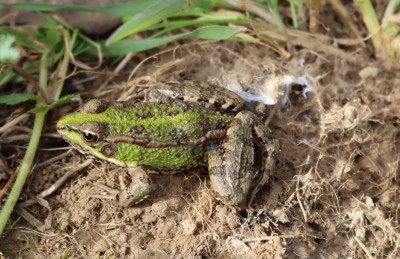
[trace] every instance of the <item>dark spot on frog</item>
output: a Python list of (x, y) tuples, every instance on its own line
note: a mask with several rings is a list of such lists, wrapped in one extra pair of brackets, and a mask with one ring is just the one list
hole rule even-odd
[(101, 149), (101, 153), (105, 156), (111, 158), (109, 157), (114, 157), (117, 152), (116, 146), (113, 144), (106, 144), (108, 145), (104, 145)]
[(226, 102), (223, 98), (219, 98), (215, 100), (214, 105), (216, 108), (222, 108), (220, 107), (226, 103)]
[(181, 112), (178, 110), (169, 111), (170, 108), (175, 108), (170, 105), (166, 105), (168, 106), (165, 106), (164, 110), (165, 114), (172, 117), (175, 116)]
[(179, 107), (181, 107), (183, 112), (186, 112), (192, 108), (194, 107), (190, 104), (185, 102), (186, 103), (181, 103), (183, 104)]
[(157, 126), (156, 130), (154, 131), (158, 134), (155, 135), (158, 136), (160, 139), (162, 136), (162, 134), (160, 126)]
[(220, 109), (222, 105), (220, 103), (214, 102), (214, 105), (215, 109), (219, 110)]
[(143, 134), (144, 136), (148, 136), (149, 134), (146, 130), (144, 126), (142, 125), (137, 125), (133, 127), (132, 127), (130, 131), (135, 135), (138, 135)]
[(262, 137), (257, 137), (257, 141), (260, 143), (265, 143), (265, 139)]
[(148, 111), (147, 111), (142, 114), (137, 114), (137, 117), (141, 119), (151, 118), (154, 117), (154, 114)]
[(229, 105), (226, 109), (228, 110), (232, 110), (236, 108), (236, 105), (233, 103)]
[(201, 97), (197, 99), (197, 102), (202, 102), (209, 103), (209, 99), (208, 99), (204, 97)]
[(179, 111), (173, 111), (168, 113), (167, 114), (167, 115), (172, 117), (178, 115), (179, 113)]
[(176, 153), (175, 156), (176, 158), (180, 158), (181, 156), (181, 154), (180, 153)]
[(223, 129), (227, 127), (227, 124), (224, 120), (220, 119), (215, 122), (215, 127), (218, 129)]
[(170, 109), (172, 105), (170, 103), (165, 105), (164, 106), (164, 112), (167, 113), (169, 109)]
[(271, 153), (270, 155), (268, 151), (264, 151), (263, 153), (263, 157), (265, 158), (269, 158), (267, 157), (274, 155)]
[(183, 141), (188, 140), (188, 136), (186, 131), (182, 129), (180, 129), (174, 128), (169, 134), (173, 140), (178, 141)]
[(205, 133), (209, 131), (211, 122), (209, 117), (205, 117), (203, 113), (202, 115), (201, 113), (199, 122), (202, 132)]

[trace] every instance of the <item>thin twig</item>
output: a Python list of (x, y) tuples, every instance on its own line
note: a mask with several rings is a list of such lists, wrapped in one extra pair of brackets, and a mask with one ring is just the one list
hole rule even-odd
[(75, 173), (87, 167), (93, 163), (94, 159), (89, 159), (77, 166), (68, 172), (59, 179), (51, 186), (46, 190), (45, 190), (39, 194), (39, 197), (42, 198), (46, 197), (53, 193), (55, 191), (70, 177)]
[[(2, 168), (7, 174), (7, 175), (11, 176), (13, 174), (13, 170), (8, 167), (6, 160), (6, 159), (0, 152), (0, 168)], [(0, 199), (1, 201), (1, 197)]]
[(302, 237), (305, 235), (299, 234), (296, 235), (284, 235), (272, 236), (268, 236), (257, 238), (252, 238), (244, 239), (241, 241), (246, 242), (250, 242), (265, 241), (270, 240), (276, 238), (288, 239), (292, 239)]
[(114, 79), (116, 75), (118, 75), (122, 70), (122, 69), (126, 67), (126, 66), (129, 62), (135, 55), (135, 53), (131, 53), (133, 52), (127, 54), (114, 70), (111, 76), (107, 77), (107, 78), (101, 85), (98, 89), (98, 91), (100, 91), (104, 89), (104, 87), (106, 87), (112, 79)]
[(374, 258), (369, 252), (367, 248), (361, 241), (358, 237), (355, 237), (356, 242), (357, 242), (368, 257), (368, 258), (372, 259)]
[(35, 88), (40, 94), (43, 100), (43, 102), (46, 106), (48, 103), (48, 99), (47, 101), (46, 95), (44, 91), (33, 77), (33, 76), (26, 72), (23, 68), (16, 64), (9, 63), (8, 65), (11, 67), (19, 74), (23, 77), (27, 79)]
[(15, 126), (13, 127), (8, 129), (7, 131), (3, 132), (3, 137), (8, 135), (12, 133), (15, 134), (16, 131), (19, 131), (31, 134), (32, 133), (32, 129), (24, 126)]
[(17, 168), (12, 174), (5, 185), (4, 186), (0, 192), (0, 199), (1, 201), (3, 197), (7, 191), (8, 191), (15, 179), (18, 174), (19, 170), (19, 168)]
[(18, 134), (20, 135), (9, 136), (1, 137), (0, 140), (0, 144), (3, 143), (12, 143), (18, 141), (28, 141), (30, 139), (30, 135), (28, 134)]
[(300, 199), (299, 180), (300, 181), (298, 176), (296, 184), (296, 197), (303, 214), (304, 220), (306, 222), (308, 222), (308, 218), (303, 206), (303, 205)]
[[(77, 166), (72, 169), (65, 174), (52, 185), (47, 189), (40, 193), (37, 197), (40, 199), (48, 196), (58, 189), (65, 181), (75, 173), (79, 171), (93, 163), (94, 159), (89, 159)], [(20, 206), (24, 207), (29, 206), (36, 203), (39, 200), (35, 199), (30, 199), (20, 204)]]
[(15, 208), (15, 211), (21, 216), (31, 225), (40, 231), (44, 231), (44, 224), (37, 219), (30, 213), (26, 210), (20, 206), (17, 205)]
[(46, 161), (39, 164), (37, 164), (35, 168), (43, 167), (49, 165), (47, 164), (51, 164), (58, 160), (59, 160), (67, 156), (71, 153), (73, 149), (69, 149), (68, 151), (61, 154)]
[(4, 125), (0, 128), (0, 134), (4, 133), (6, 131), (10, 128), (14, 126), (22, 121), (26, 119), (31, 115), (27, 113), (26, 113), (24, 114), (23, 114), (10, 121)]

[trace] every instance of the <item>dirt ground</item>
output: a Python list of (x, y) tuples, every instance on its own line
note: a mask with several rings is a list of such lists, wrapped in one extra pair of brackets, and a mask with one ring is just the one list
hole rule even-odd
[[(127, 67), (102, 90), (97, 89), (110, 75), (110, 70), (105, 69), (102, 74), (86, 74), (68, 80), (66, 93), (81, 92), (84, 101), (94, 96), (116, 99), (136, 87), (135, 92), (151, 81), (191, 79), (216, 83), (225, 86), (240, 85), (246, 90), (263, 89), (268, 85), (278, 86), (281, 93), (277, 106), (266, 106), (261, 115), (281, 144), (281, 151), (273, 177), (258, 194), (250, 207), (240, 208), (226, 206), (217, 200), (210, 187), (209, 178), (205, 169), (197, 169), (171, 175), (155, 175), (151, 177), (157, 189), (147, 200), (129, 208), (119, 208), (113, 200), (92, 198), (91, 195), (104, 193), (94, 183), (101, 183), (117, 189), (121, 168), (98, 160), (90, 161), (52, 194), (24, 208), (44, 225), (38, 231), (17, 213), (12, 216), (12, 228), (0, 242), (0, 247), (6, 258), (145, 258), (393, 258), (399, 257), (400, 235), (398, 231), (399, 189), (397, 177), (399, 161), (399, 122), (400, 84), (399, 69), (369, 56), (368, 48), (341, 50), (302, 48), (292, 51), (293, 56), (285, 60), (266, 47), (233, 42), (209, 42), (189, 41), (163, 49), (134, 55)], [(76, 102), (57, 109), (50, 114), (31, 175), (21, 198), (21, 202), (35, 197), (67, 172), (82, 165), (89, 158), (76, 151), (65, 153), (67, 149), (54, 151), (54, 148), (69, 146), (56, 135), (55, 122), (64, 114), (79, 107)], [(6, 158), (17, 151), (23, 154), (23, 146), (3, 146), (2, 153)], [(134, 83), (127, 84), (126, 79), (135, 67)], [(285, 75), (302, 80), (285, 84)], [(260, 110), (260, 106), (250, 102), (247, 108)], [(50, 163), (44, 163), (60, 154), (64, 156)], [(139, 62), (154, 55), (138, 67)]]

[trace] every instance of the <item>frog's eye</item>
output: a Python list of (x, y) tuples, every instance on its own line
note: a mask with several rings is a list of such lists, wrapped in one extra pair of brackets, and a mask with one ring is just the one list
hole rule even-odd
[(81, 137), (86, 144), (92, 147), (95, 147), (101, 144), (103, 139), (105, 139), (108, 135), (108, 131), (107, 124), (104, 123), (94, 122), (89, 121), (84, 123), (80, 126), (79, 130)]
[(82, 135), (85, 141), (88, 143), (94, 144), (94, 143), (98, 142), (99, 138), (100, 137), (96, 134), (92, 132), (90, 132), (86, 131), (88, 132), (83, 132)]

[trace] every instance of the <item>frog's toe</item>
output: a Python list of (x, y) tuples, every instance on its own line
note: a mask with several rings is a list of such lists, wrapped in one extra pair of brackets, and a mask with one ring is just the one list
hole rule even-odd
[(113, 189), (103, 184), (95, 182), (94, 185), (99, 188), (102, 189), (107, 193), (109, 194), (93, 194), (88, 196), (89, 200), (91, 198), (103, 199), (106, 199), (117, 200), (117, 194), (121, 191)]

